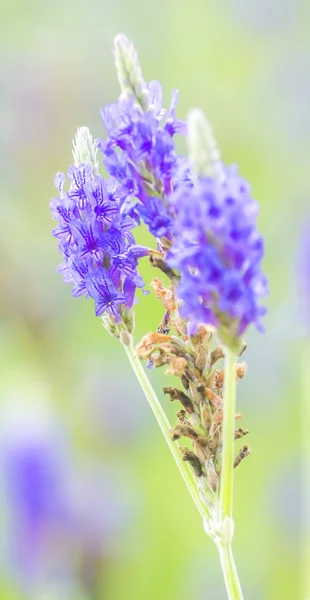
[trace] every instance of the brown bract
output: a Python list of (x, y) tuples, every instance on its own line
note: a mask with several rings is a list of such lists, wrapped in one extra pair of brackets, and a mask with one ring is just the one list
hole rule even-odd
[(154, 290), (155, 294), (162, 303), (166, 310), (172, 312), (176, 310), (176, 305), (175, 298), (173, 290), (165, 286), (161, 280), (156, 276), (152, 281), (150, 285)]
[(176, 376), (181, 378), (185, 373), (187, 366), (187, 362), (185, 358), (181, 357), (171, 357), (168, 368), (166, 369), (165, 374), (168, 374)]
[(139, 357), (143, 359), (149, 358), (150, 355), (153, 351), (155, 346), (162, 344), (166, 344), (171, 340), (171, 336), (163, 334), (156, 332), (151, 332), (143, 337), (140, 343), (136, 347), (136, 352)]

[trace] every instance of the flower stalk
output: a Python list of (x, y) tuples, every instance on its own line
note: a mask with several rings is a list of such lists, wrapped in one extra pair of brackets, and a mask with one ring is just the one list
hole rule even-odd
[(222, 451), (221, 474), (220, 502), (222, 513), (222, 518), (228, 517), (232, 518), (233, 502), (233, 483), (234, 461), (234, 444), (235, 426), (236, 404), (236, 356), (231, 348), (225, 348), (225, 368), (224, 391), (223, 429), (222, 438)]
[[(232, 529), (231, 538), (233, 535), (233, 522), (232, 518), (233, 510), (233, 491), (234, 457), (235, 423), (236, 407), (236, 355), (232, 349), (225, 347), (225, 354), (224, 404), (223, 415), (222, 446), (221, 480), (220, 489), (220, 503), (222, 522), (228, 519), (231, 524)], [(218, 544), (221, 565), (224, 577), (227, 592), (229, 600), (242, 600), (243, 596), (232, 551), (231, 540), (227, 543), (223, 542)]]
[(219, 553), (221, 566), (224, 578), (227, 593), (229, 600), (243, 600), (243, 596), (232, 551), (231, 544), (218, 544)]

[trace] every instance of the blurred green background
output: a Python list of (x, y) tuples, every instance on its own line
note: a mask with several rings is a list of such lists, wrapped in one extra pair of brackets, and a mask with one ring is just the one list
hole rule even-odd
[[(0, 516), (0, 600), (72, 600), (186, 600), (194, 598), (222, 600), (226, 598), (215, 547), (202, 530), (201, 523), (151, 413), (117, 342), (111, 339), (94, 316), (92, 302), (73, 298), (55, 270), (60, 261), (48, 204), (54, 194), (53, 175), (71, 164), (71, 140), (78, 126), (88, 125), (95, 137), (105, 136), (98, 109), (115, 100), (119, 94), (112, 58), (113, 35), (121, 31), (135, 41), (146, 80), (157, 79), (163, 84), (167, 106), (172, 87), (180, 90), (179, 116), (184, 118), (190, 107), (199, 106), (207, 112), (226, 163), (237, 162), (243, 175), (252, 182), (254, 195), (261, 203), (259, 226), (266, 240), (265, 269), (271, 282), (265, 335), (248, 332), (248, 375), (239, 385), (238, 401), (244, 425), (249, 428), (252, 454), (235, 472), (235, 555), (247, 600), (296, 600), (300, 598), (301, 530), (298, 383), (296, 351), (297, 312), (294, 297), (295, 247), (309, 202), (310, 102), (310, 5), (308, 0), (159, 0), (155, 3), (139, 0), (65, 0), (13, 0), (2, 7), (1, 153), (0, 328), (1, 367), (0, 386)], [(16, 481), (23, 470), (18, 461), (41, 481), (39, 461), (48, 458), (45, 501), (52, 503), (40, 522), (27, 529), (25, 507), (20, 505)], [(156, 328), (163, 314), (153, 293), (141, 297), (136, 309), (136, 339)], [(168, 378), (156, 371), (149, 374), (158, 393)], [(171, 420), (176, 408), (162, 398)], [(144, 275), (148, 284), (154, 273), (144, 264)], [(23, 474), (27, 494), (31, 484)], [(147, 233), (142, 231), (138, 239), (147, 240)]]

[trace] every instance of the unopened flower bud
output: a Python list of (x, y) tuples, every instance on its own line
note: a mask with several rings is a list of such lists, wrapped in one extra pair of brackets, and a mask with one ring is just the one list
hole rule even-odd
[(80, 127), (77, 131), (75, 137), (73, 141), (73, 155), (75, 166), (78, 167), (82, 164), (87, 164), (91, 166), (94, 175), (98, 175), (98, 163), (96, 159), (97, 152), (97, 148), (94, 143), (93, 138), (88, 127)]
[(121, 90), (124, 96), (133, 96), (144, 112), (148, 109), (149, 99), (149, 95), (146, 83), (144, 81), (136, 50), (134, 46), (125, 35), (120, 33), (114, 38), (114, 52), (117, 75)]
[(221, 164), (220, 153), (216, 144), (212, 130), (203, 112), (199, 109), (192, 109), (189, 113), (187, 118), (188, 126), (188, 137), (189, 157), (193, 171), (197, 177), (209, 176), (223, 178), (223, 173)]

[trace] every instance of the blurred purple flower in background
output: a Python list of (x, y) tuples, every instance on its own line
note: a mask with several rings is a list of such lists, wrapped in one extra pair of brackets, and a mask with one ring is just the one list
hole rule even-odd
[(22, 585), (32, 586), (37, 584), (41, 579), (60, 578), (67, 575), (63, 552), (68, 552), (68, 545), (73, 524), (70, 508), (68, 486), (69, 482), (64, 439), (52, 420), (41, 411), (29, 409), (29, 416), (11, 413), (9, 421), (2, 421), (1, 431), (1, 472), (5, 497), (10, 518), (9, 548), (10, 566), (15, 571)]
[(297, 274), (297, 305), (299, 324), (299, 328), (303, 335), (310, 335), (310, 215), (308, 215), (303, 224), (300, 233), (297, 256), (296, 272)]
[(105, 561), (118, 551), (118, 534), (131, 519), (130, 502), (123, 492), (121, 482), (123, 477), (117, 468), (108, 472), (102, 465), (96, 467), (91, 456), (85, 467), (85, 459), (81, 455), (78, 467), (68, 447), (67, 439), (56, 419), (46, 411), (32, 405), (27, 415), (10, 411), (9, 418), (2, 418), (0, 444), (1, 454), (0, 471), (3, 499), (10, 517), (6, 536), (2, 541), (7, 567), (25, 594), (34, 595), (41, 591), (62, 590), (72, 598), (76, 586), (87, 591), (88, 598), (95, 598), (100, 575), (101, 586)]
[(103, 374), (101, 358), (98, 360), (85, 358), (80, 373), (77, 387), (81, 394), (81, 406), (79, 410), (83, 410), (83, 417), (91, 432), (92, 438), (96, 437), (98, 441), (103, 439), (107, 441), (118, 449), (126, 447), (128, 450), (128, 443), (132, 446), (135, 442), (140, 444), (144, 442), (144, 436), (149, 434), (149, 428), (154, 425), (137, 383), (133, 381), (128, 387), (128, 380), (131, 374), (127, 363), (120, 362), (123, 377), (115, 377), (115, 371), (110, 363), (106, 363), (105, 368), (103, 386)]

